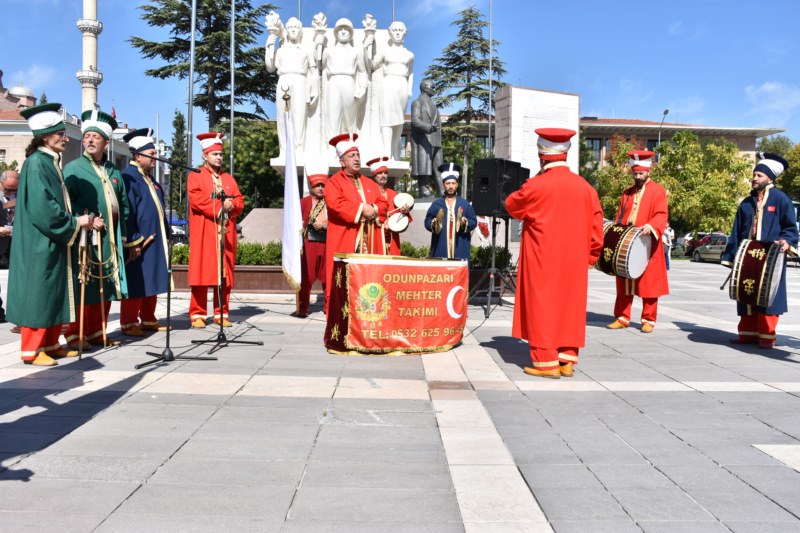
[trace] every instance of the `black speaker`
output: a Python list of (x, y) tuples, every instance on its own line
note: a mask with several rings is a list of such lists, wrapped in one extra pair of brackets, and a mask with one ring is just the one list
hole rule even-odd
[(495, 158), (475, 160), (473, 173), (472, 206), (477, 215), (489, 216), (493, 215), (507, 217), (508, 215), (505, 208), (505, 199), (512, 193), (517, 190), (527, 177), (528, 171), (522, 168), (520, 163), (503, 159)]

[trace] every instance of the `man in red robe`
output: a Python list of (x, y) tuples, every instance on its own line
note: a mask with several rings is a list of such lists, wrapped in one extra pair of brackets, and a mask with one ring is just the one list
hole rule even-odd
[[(236, 217), (244, 210), (244, 202), (235, 179), (229, 174), (221, 172), (224, 133), (205, 133), (197, 136), (203, 150), (202, 156), (204, 163), (199, 172), (188, 174), (187, 183), (190, 212), (189, 216), (190, 248), (188, 283), (191, 288), (190, 312), (191, 327), (204, 329), (207, 316), (207, 297), (209, 288), (214, 289), (214, 323), (219, 324), (221, 320), (224, 327), (233, 326), (229, 319), (229, 304), (230, 292), (234, 285), (234, 269), (237, 245)], [(224, 259), (220, 265), (221, 242), (224, 238)], [(219, 298), (218, 289), (222, 285), (222, 303)]]
[(579, 348), (585, 346), (585, 334), (588, 276), (588, 267), (594, 264), (599, 256), (603, 241), (603, 215), (597, 192), (580, 176), (570, 171), (566, 161), (574, 131), (560, 128), (542, 128), (536, 129), (541, 172), (526, 182), (506, 199), (505, 206), (511, 216), (524, 222), (518, 269), (519, 274), (512, 329), (512, 336), (528, 341), (533, 367), (524, 367), (526, 374), (554, 379), (574, 375), (573, 365), (577, 364)]
[(645, 333), (651, 333), (656, 325), (658, 298), (669, 293), (666, 264), (662, 241), (668, 218), (667, 194), (665, 188), (649, 179), (654, 155), (653, 151), (635, 150), (628, 152), (630, 165), (633, 174), (634, 185), (624, 191), (615, 220), (617, 224), (632, 224), (642, 229), (643, 235), (651, 237), (652, 243), (650, 259), (644, 274), (636, 280), (619, 277), (616, 280), (616, 299), (614, 309), (615, 321), (607, 326), (610, 329), (623, 329), (630, 325), (631, 310), (634, 294), (642, 298), (641, 331)]
[(409, 223), (413, 220), (409, 214), (410, 208), (406, 206), (398, 209), (394, 203), (397, 192), (388, 186), (389, 171), (387, 163), (390, 159), (387, 155), (367, 161), (372, 177), (378, 186), (379, 193), (378, 212), (379, 231), (373, 233), (373, 253), (397, 256), (401, 255), (400, 236), (399, 232), (393, 231), (389, 228), (388, 221), (390, 214), (399, 213), (406, 215)]
[(370, 246), (374, 232), (381, 230), (374, 225), (378, 214), (379, 191), (376, 183), (370, 178), (360, 175), (360, 154), (356, 142), (358, 134), (341, 134), (328, 141), (335, 148), (342, 168), (327, 181), (324, 194), (328, 215), (328, 225), (325, 258), (325, 269), (327, 280), (325, 292), (325, 310), (327, 314), (334, 254), (338, 252), (357, 253), (376, 253)]
[(298, 309), (291, 315), (300, 318), (305, 318), (309, 315), (311, 287), (316, 280), (320, 281), (324, 292), (326, 287), (325, 268), (325, 254), (328, 222), (324, 196), (325, 187), (328, 178), (327, 174), (314, 174), (309, 176), (310, 194), (301, 199), (300, 204), (303, 223), (303, 240), (301, 280), (301, 285), (298, 294)]

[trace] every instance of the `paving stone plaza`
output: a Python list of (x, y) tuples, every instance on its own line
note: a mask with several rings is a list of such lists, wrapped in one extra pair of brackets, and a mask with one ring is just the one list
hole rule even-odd
[[(295, 300), (290, 295), (233, 295), (230, 339), (263, 340), (264, 346), (231, 346), (217, 351), (218, 361), (180, 360), (135, 371), (134, 365), (151, 359), (144, 352), (164, 349), (164, 333), (142, 339), (123, 338), (123, 345), (44, 369), (21, 364), (18, 338), (7, 324), (0, 325), (0, 530), (7, 532), (410, 532), (800, 532), (800, 267), (788, 268), (789, 308), (778, 328), (778, 346), (770, 351), (727, 344), (736, 329), (735, 305), (719, 287), (728, 271), (718, 265), (677, 261), (670, 272), (671, 295), (660, 300), (657, 330), (647, 336), (634, 327), (618, 331), (604, 329), (613, 318), (614, 278), (590, 271), (587, 341), (574, 377), (550, 380), (525, 375), (521, 367), (530, 363), (527, 345), (510, 337), (512, 306), (497, 306), (486, 320), (481, 307), (471, 305), (465, 342), (450, 352), (418, 356), (364, 357), (330, 355), (322, 346), (324, 318), (317, 305), (309, 319), (291, 318)], [(189, 330), (186, 294), (173, 299), (172, 349), (180, 356), (204, 355), (208, 347), (191, 345), (190, 340), (214, 338), (216, 329)], [(641, 302), (634, 303), (635, 327)], [(117, 321), (109, 327), (118, 336)]]

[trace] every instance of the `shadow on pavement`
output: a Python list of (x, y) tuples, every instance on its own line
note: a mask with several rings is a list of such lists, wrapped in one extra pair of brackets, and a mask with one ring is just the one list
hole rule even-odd
[[(25, 376), (0, 383), (0, 482), (12, 480), (29, 481), (36, 473), (28, 469), (14, 469), (14, 465), (29, 455), (44, 449), (71, 433), (125, 396), (141, 379), (145, 372), (123, 379), (101, 389), (84, 391), (80, 390), (84, 386), (91, 386), (92, 376), (86, 376), (86, 372), (99, 370), (105, 366), (91, 358), (85, 358), (80, 361), (73, 361), (69, 364), (43, 369)], [(42, 387), (36, 387), (37, 380), (42, 382)]]
[[(800, 363), (799, 361), (788, 358), (797, 352), (790, 351), (793, 346), (797, 344), (795, 338), (785, 338), (779, 335), (777, 345), (771, 349), (760, 349), (757, 345), (751, 344), (736, 345), (729, 342), (729, 339), (734, 336), (730, 332), (713, 328), (701, 326), (693, 323), (679, 322), (674, 323), (683, 331), (687, 332), (687, 340), (695, 343), (715, 345), (724, 345), (744, 353), (748, 353), (771, 359), (780, 360), (795, 363)], [(785, 341), (789, 341), (789, 345), (783, 345)]]
[(488, 349), (495, 350), (505, 363), (515, 365), (521, 368), (530, 366), (531, 362), (529, 345), (517, 338), (508, 336), (495, 336), (491, 341), (485, 342), (481, 342), (482, 347)]

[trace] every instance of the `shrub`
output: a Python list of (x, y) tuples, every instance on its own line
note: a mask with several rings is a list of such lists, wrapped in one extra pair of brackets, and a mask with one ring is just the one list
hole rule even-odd
[[(492, 246), (479, 247), (470, 246), (470, 267), (474, 269), (485, 269), (491, 267), (491, 260)], [(510, 251), (506, 248), (502, 246), (496, 246), (495, 259), (495, 267), (499, 269), (512, 268), (511, 264), (512, 256)]]
[[(272, 241), (266, 244), (251, 242), (238, 243), (237, 250), (236, 265), (280, 265), (282, 249), (280, 241)], [(189, 254), (189, 246), (182, 244), (177, 244), (173, 246), (173, 264), (188, 264)]]
[(401, 255), (406, 257), (417, 258), (426, 258), (430, 256), (430, 247), (426, 245), (419, 246), (415, 246), (409, 242), (401, 241)]

